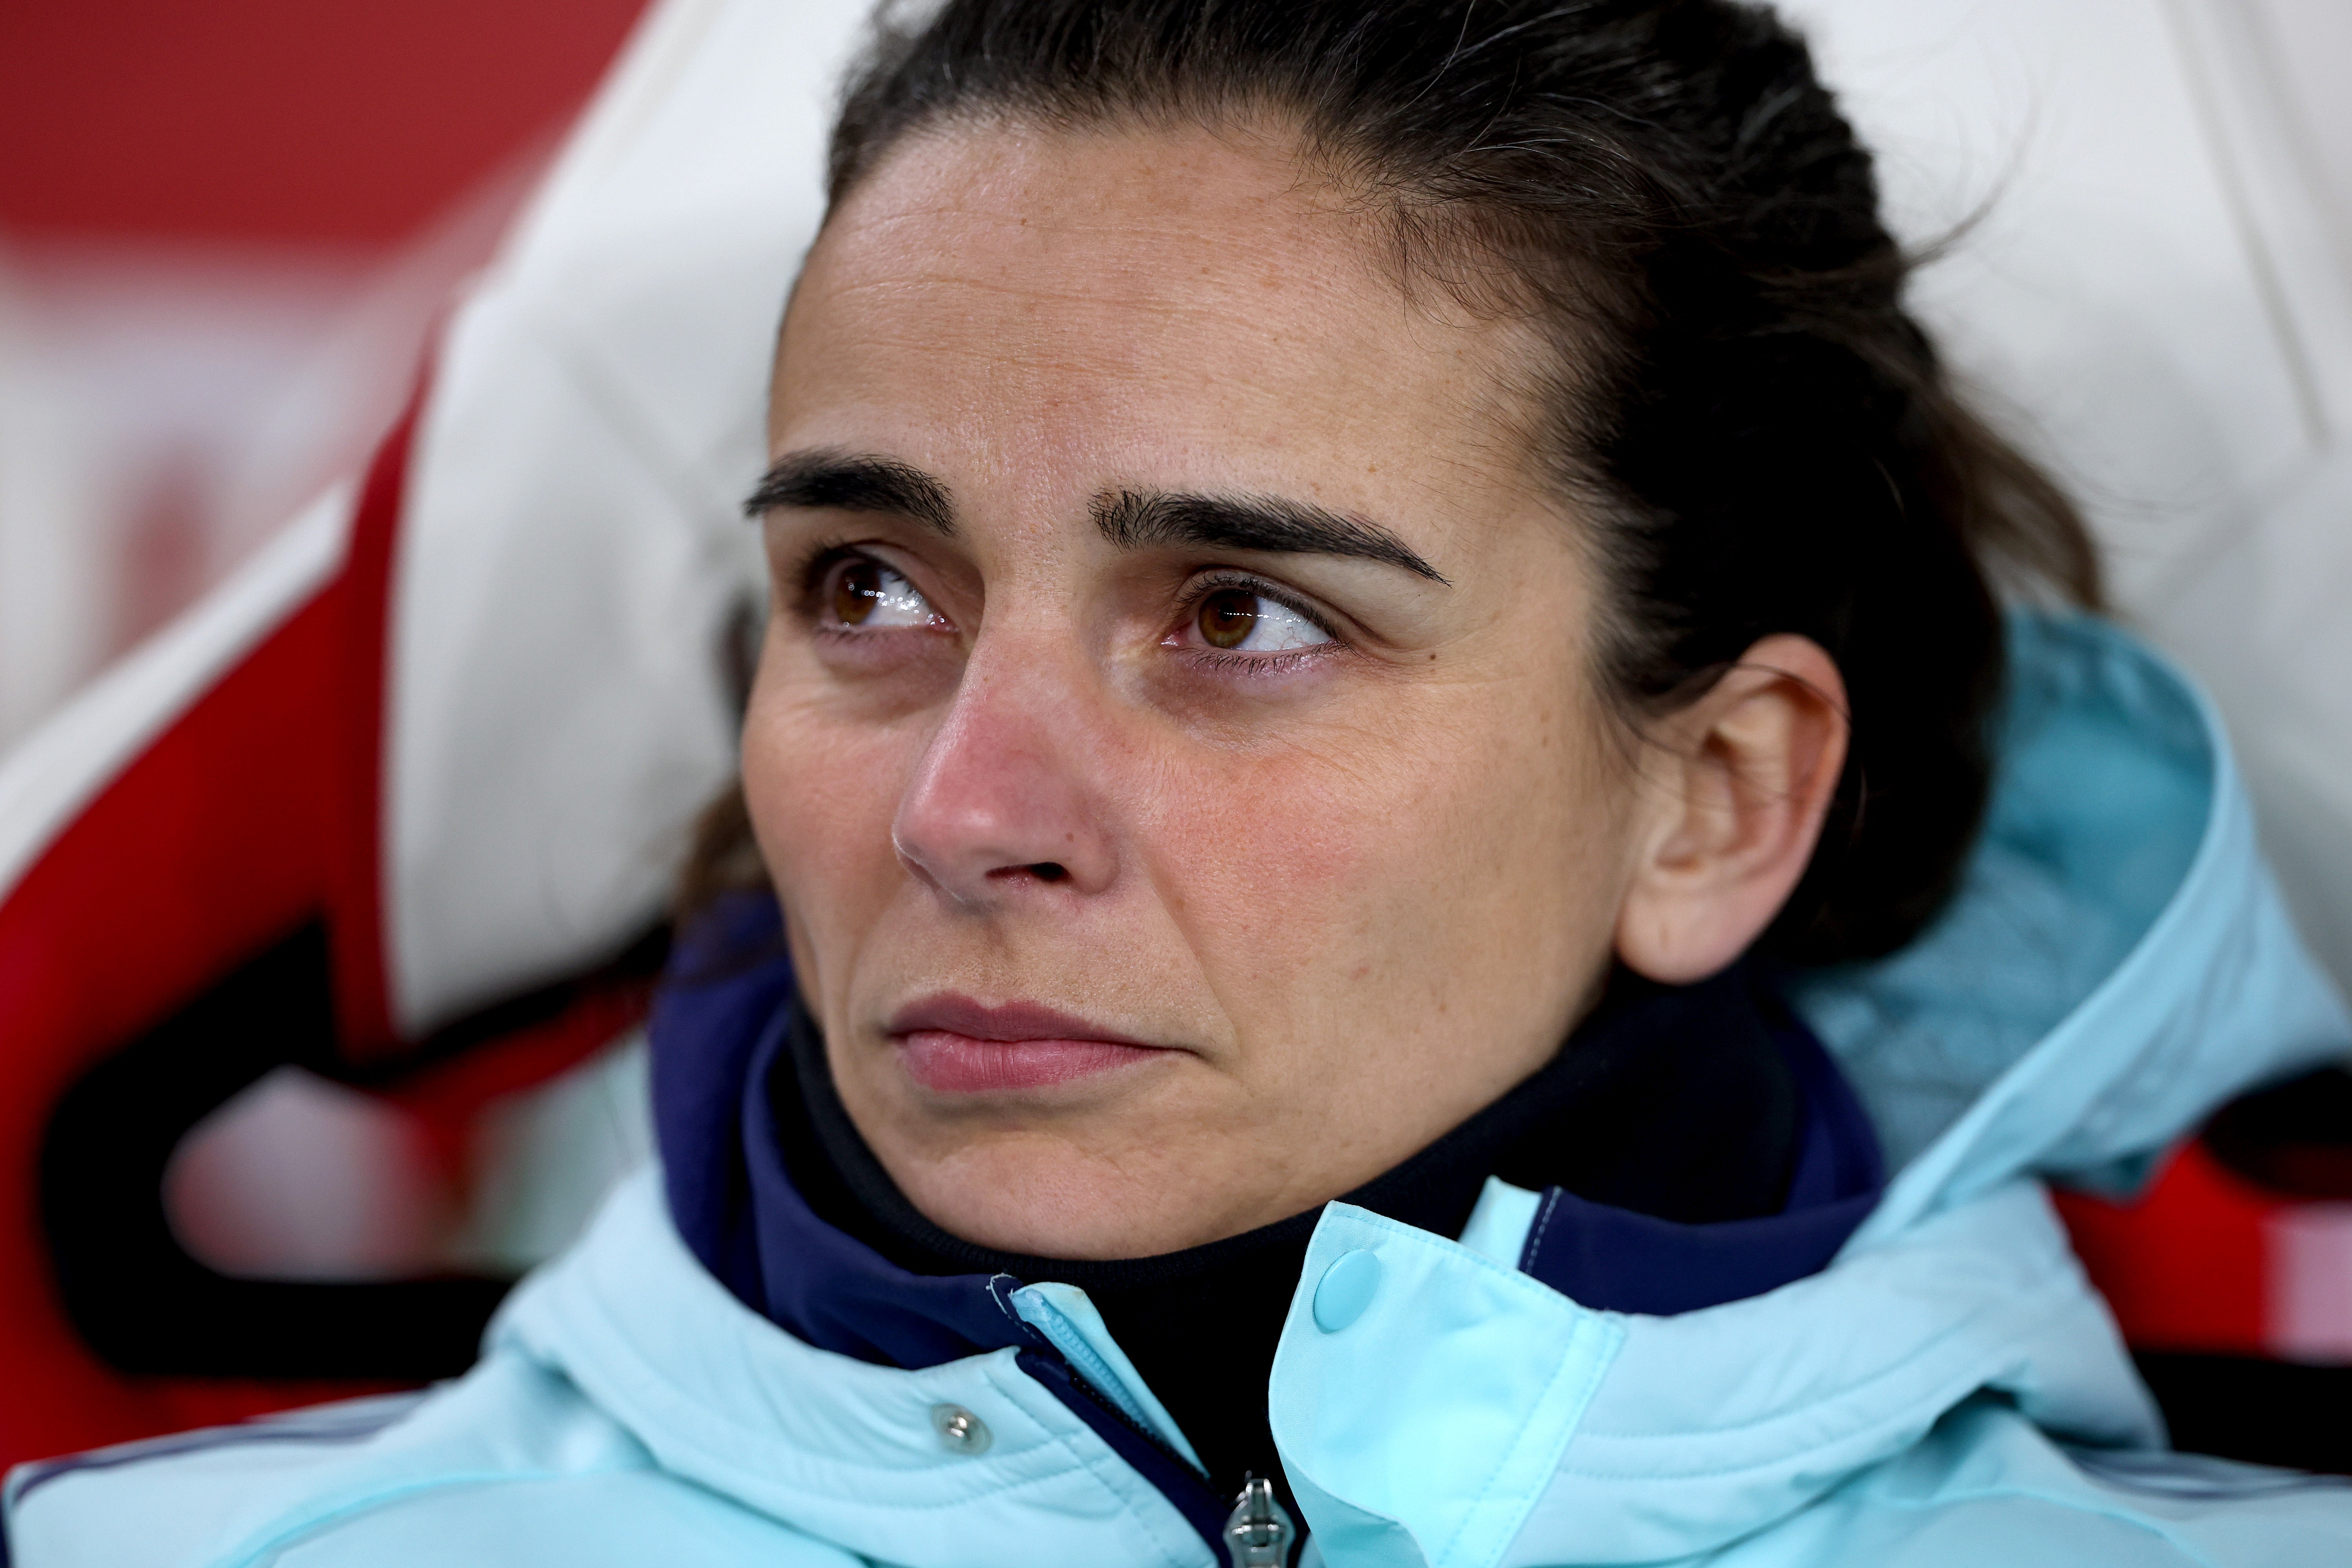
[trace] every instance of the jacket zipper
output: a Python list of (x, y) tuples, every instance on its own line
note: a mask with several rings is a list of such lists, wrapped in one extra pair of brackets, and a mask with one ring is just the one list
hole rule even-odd
[(1049, 1347), (1050, 1353), (1060, 1360), (1070, 1374), (1070, 1382), (1096, 1406), (1108, 1415), (1121, 1426), (1146, 1443), (1186, 1477), (1199, 1483), (1205, 1491), (1209, 1484), (1209, 1478), (1151, 1429), (1138, 1421), (1108, 1394), (1098, 1389), (1073, 1365), (1057, 1348)]
[(1276, 1498), (1270, 1482), (1253, 1476), (1246, 1477), (1244, 1488), (1237, 1497), (1224, 1532), (1233, 1568), (1286, 1568), (1288, 1554), (1295, 1532), (1292, 1520)]
[[(1297, 1537), (1296, 1525), (1275, 1495), (1270, 1482), (1252, 1475), (1246, 1476), (1244, 1491), (1238, 1494), (1223, 1531), (1233, 1568), (1287, 1568), (1289, 1551)], [(1050, 1344), (1045, 1352), (1061, 1361), (1069, 1373), (1072, 1385), (1120, 1425), (1166, 1458), (1179, 1473), (1206, 1489), (1209, 1479), (1157, 1435), (1130, 1416), (1119, 1405), (1068, 1364), (1068, 1359)]]

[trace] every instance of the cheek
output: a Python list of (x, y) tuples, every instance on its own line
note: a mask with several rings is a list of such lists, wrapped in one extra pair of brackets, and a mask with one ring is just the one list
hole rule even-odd
[(1591, 970), (1605, 958), (1619, 893), (1623, 794), (1581, 703), (1547, 700), (1517, 681), (1394, 694), (1373, 721), (1318, 734), (1312, 746), (1255, 757), (1244, 767), (1180, 780), (1153, 834), (1163, 896), (1208, 969), (1232, 1016), (1279, 1025), (1301, 1037), (1373, 1026), (1402, 1017), (1455, 1020), (1437, 1027), (1551, 1028), (1585, 992)]
[(889, 835), (900, 787), (921, 742), (907, 727), (845, 722), (764, 664), (746, 714), (742, 742), (743, 786), (752, 826), (808, 977), (819, 994), (829, 996), (830, 956), (849, 946), (895, 894), (902, 879)]

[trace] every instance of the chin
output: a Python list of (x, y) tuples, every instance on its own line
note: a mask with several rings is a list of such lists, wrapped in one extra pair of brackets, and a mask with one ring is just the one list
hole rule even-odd
[(1024, 1136), (1009, 1147), (965, 1149), (945, 1159), (891, 1173), (919, 1210), (947, 1232), (976, 1245), (1029, 1256), (1070, 1260), (1103, 1260), (1145, 1257), (1183, 1249), (1225, 1234), (1217, 1218), (1204, 1219), (1204, 1195), (1167, 1179), (1172, 1163), (1164, 1145), (1127, 1150), (1039, 1149)]

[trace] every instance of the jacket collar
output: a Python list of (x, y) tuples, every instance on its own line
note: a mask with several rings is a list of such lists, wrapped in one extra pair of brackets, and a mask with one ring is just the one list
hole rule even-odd
[[(1264, 1403), (1276, 1342), (1318, 1217), (1314, 1213), (1189, 1252), (1122, 1263), (1077, 1264), (988, 1252), (938, 1232), (898, 1193), (838, 1104), (814, 1025), (793, 1000), (772, 902), (743, 900), (688, 941), (655, 1021), (654, 1055), (672, 1205), (690, 1247), (738, 1297), (804, 1342), (871, 1363), (914, 1369), (1007, 1348), (1213, 1541), (1244, 1470), (1281, 1478)], [(1435, 1144), (1349, 1197), (1356, 1205), (1440, 1236), (1461, 1232), (1495, 1168), (1534, 1182), (1508, 1249), (1529, 1273), (1591, 1305), (1678, 1311), (1760, 1291), (1821, 1268), (1875, 1198), (1880, 1171), (1868, 1125), (1820, 1046), (1746, 969), (1678, 990), (1625, 982), (1550, 1066)]]

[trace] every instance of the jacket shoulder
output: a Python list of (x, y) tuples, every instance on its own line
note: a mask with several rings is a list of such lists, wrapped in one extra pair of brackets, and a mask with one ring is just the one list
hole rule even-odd
[(8, 1478), (5, 1552), (7, 1568), (236, 1568), (266, 1563), (293, 1568), (363, 1568), (413, 1563), (585, 1568), (651, 1562), (717, 1568), (756, 1563), (787, 1568), (845, 1568), (857, 1560), (659, 1468), (638, 1442), (560, 1376), (511, 1353), (494, 1353), (465, 1378), (431, 1394), (356, 1402), (21, 1467)]
[(1788, 1522), (1723, 1554), (1725, 1568), (1776, 1568), (1782, 1563), (1848, 1563), (1909, 1568), (1976, 1568), (1997, 1562), (2008, 1568), (2161, 1568), (2168, 1564), (2215, 1568), (2287, 1563), (2352, 1562), (2352, 1482), (2189, 1455), (2146, 1451), (2088, 1450), (2064, 1447), (2001, 1401), (1981, 1396), (1955, 1409), (1914, 1449), (1852, 1480)]

